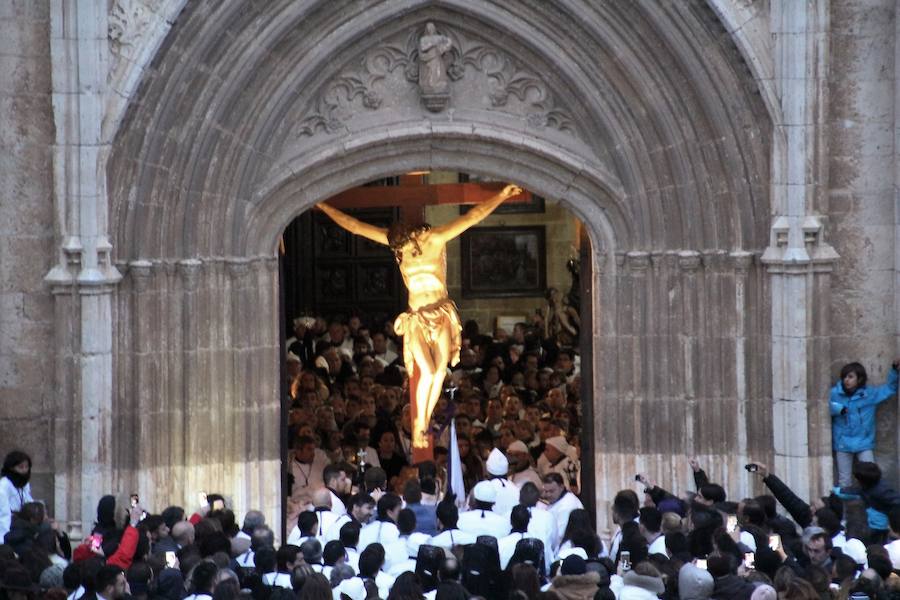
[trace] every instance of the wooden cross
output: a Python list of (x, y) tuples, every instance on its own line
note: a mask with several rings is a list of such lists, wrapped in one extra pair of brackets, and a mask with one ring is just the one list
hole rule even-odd
[[(434, 205), (477, 204), (485, 201), (494, 196), (505, 187), (506, 183), (484, 183), (476, 182), (441, 184), (423, 184), (421, 176), (415, 175), (402, 175), (399, 186), (368, 186), (353, 188), (328, 199), (327, 203), (332, 207), (344, 210), (359, 208), (390, 207), (400, 207), (400, 219), (405, 223), (413, 226), (425, 223), (425, 207)], [(413, 463), (433, 459), (433, 439), (427, 448), (413, 448)], [(526, 191), (521, 194), (508, 198), (505, 203), (530, 201), (533, 195)], [(411, 391), (416, 389), (416, 375), (412, 375), (410, 379), (411, 400), (413, 404), (410, 419), (414, 413), (416, 399)]]
[[(399, 186), (384, 186), (358, 187), (347, 190), (328, 199), (328, 204), (343, 210), (358, 208), (391, 207), (400, 207), (400, 220), (413, 226), (425, 223), (425, 207), (437, 205), (474, 205), (485, 201), (503, 189), (506, 183), (483, 183), (479, 182), (432, 184), (423, 184), (419, 175), (402, 175)], [(529, 202), (532, 198), (532, 194), (526, 190), (524, 193), (507, 199), (503, 204)]]

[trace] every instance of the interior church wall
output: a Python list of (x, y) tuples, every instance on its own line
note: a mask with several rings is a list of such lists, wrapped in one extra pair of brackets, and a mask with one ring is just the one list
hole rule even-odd
[(52, 506), (54, 498), (54, 465), (53, 420), (63, 399), (58, 395), (54, 374), (57, 356), (62, 353), (55, 337), (53, 299), (43, 280), (55, 257), (52, 165), (51, 161), (54, 132), (51, 104), (51, 72), (49, 56), (49, 0), (36, 0), (27, 2), (0, 2), (0, 143), (0, 457), (15, 448), (25, 450), (33, 459), (32, 495)]
[[(545, 251), (547, 287), (556, 287), (564, 296), (571, 287), (571, 277), (566, 267), (566, 260), (577, 255), (576, 242), (576, 220), (572, 213), (555, 201), (546, 199), (544, 213), (508, 214), (493, 214), (483, 221), (479, 226), (505, 226), (509, 227), (545, 225)], [(545, 302), (542, 294), (532, 296), (501, 298), (464, 298), (462, 291), (461, 241), (458, 237), (447, 245), (447, 280), (449, 295), (458, 303), (462, 322), (471, 319), (477, 321), (481, 332), (492, 332), (497, 316), (508, 315), (534, 315), (535, 310), (544, 306)], [(445, 223), (459, 216), (459, 208), (455, 206), (428, 206), (426, 210), (426, 220), (430, 223)]]

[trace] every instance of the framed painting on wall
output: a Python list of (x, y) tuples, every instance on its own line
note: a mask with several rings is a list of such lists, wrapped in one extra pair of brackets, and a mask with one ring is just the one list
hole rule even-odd
[(546, 283), (545, 226), (523, 226), (519, 227), (480, 227), (469, 229), (461, 237), (462, 294), (464, 298), (536, 297), (543, 295)]

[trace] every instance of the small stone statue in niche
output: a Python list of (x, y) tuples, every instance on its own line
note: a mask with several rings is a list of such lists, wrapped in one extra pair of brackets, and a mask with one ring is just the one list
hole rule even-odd
[(424, 103), (427, 109), (433, 112), (438, 112), (444, 109), (449, 101), (449, 79), (445, 62), (444, 55), (452, 50), (453, 44), (449, 37), (438, 33), (433, 23), (430, 22), (426, 24), (425, 32), (419, 40), (418, 51), (419, 66), (418, 81)]

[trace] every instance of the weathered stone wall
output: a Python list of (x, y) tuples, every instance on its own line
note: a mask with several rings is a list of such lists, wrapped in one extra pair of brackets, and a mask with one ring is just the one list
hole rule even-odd
[(688, 459), (697, 457), (713, 480), (721, 482), (738, 498), (751, 494), (751, 482), (742, 467), (751, 458), (769, 463), (772, 455), (770, 322), (766, 308), (769, 293), (758, 257), (746, 252), (679, 252), (657, 253), (633, 252), (617, 257), (614, 299), (600, 301), (598, 318), (600, 333), (594, 376), (597, 438), (598, 508), (608, 508), (614, 494), (636, 473), (647, 473), (653, 481), (663, 481), (677, 493), (693, 488)]
[(112, 456), (116, 490), (138, 492), (148, 506), (160, 508), (172, 503), (193, 507), (199, 491), (223, 493), (239, 512), (253, 508), (264, 511), (271, 526), (280, 532), (281, 479), (279, 382), (280, 378), (277, 285), (277, 261), (273, 258), (254, 260), (184, 260), (173, 263), (136, 261), (119, 267), (128, 274), (119, 287), (114, 312), (116, 361)]
[(58, 345), (54, 335), (54, 308), (52, 296), (42, 281), (55, 256), (52, 165), (51, 160), (54, 131), (51, 103), (49, 1), (35, 0), (26, 2), (0, 2), (0, 115), (0, 457), (15, 447), (28, 452), (34, 461), (32, 483), (33, 495), (52, 506), (54, 498), (54, 473), (53, 419), (59, 408), (60, 396), (56, 393), (54, 368)]
[[(896, 191), (895, 109), (897, 29), (896, 3), (891, 0), (846, 0), (832, 3), (828, 135), (829, 175), (826, 211), (834, 228), (829, 238), (841, 257), (835, 268), (831, 299), (831, 351), (828, 373), (817, 384), (823, 399), (837, 379), (840, 367), (848, 362), (859, 361), (865, 366), (872, 384), (883, 384), (891, 364), (900, 354), (897, 344), (896, 229), (897, 218)], [(898, 459), (898, 398), (893, 398), (877, 409), (878, 434), (876, 458), (889, 478), (896, 483), (900, 474)]]

